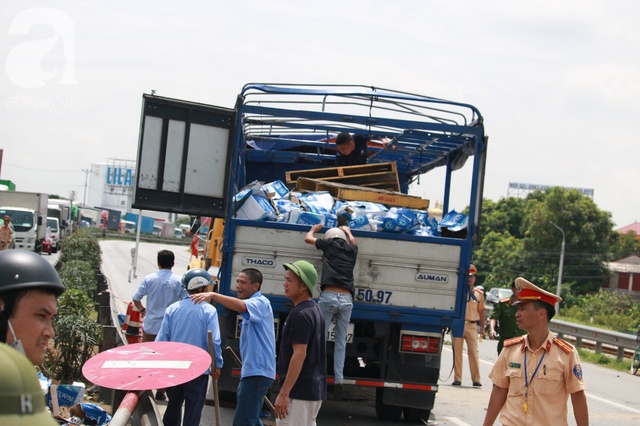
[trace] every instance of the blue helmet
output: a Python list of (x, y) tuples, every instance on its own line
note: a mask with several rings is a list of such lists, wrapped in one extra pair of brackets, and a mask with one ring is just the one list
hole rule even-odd
[(184, 288), (188, 291), (207, 286), (212, 284), (212, 279), (208, 272), (203, 269), (199, 268), (195, 268), (188, 271), (183, 275), (182, 280), (182, 284)]

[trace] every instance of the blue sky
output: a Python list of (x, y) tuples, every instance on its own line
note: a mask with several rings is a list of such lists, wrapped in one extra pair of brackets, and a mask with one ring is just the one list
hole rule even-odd
[[(165, 1), (26, 1), (4, 1), (0, 7), (0, 50), (4, 67), (0, 68), (0, 147), (5, 150), (1, 178), (15, 181), (19, 190), (56, 193), (67, 197), (72, 189), (82, 200), (85, 168), (109, 158), (135, 159), (142, 94), (155, 89), (159, 95), (231, 107), (244, 83), (252, 82), (280, 82), (366, 84), (474, 104), (483, 113), (490, 143), (484, 196), (496, 200), (507, 195), (508, 182), (594, 188), (594, 200), (602, 210), (610, 211), (618, 228), (634, 222), (639, 215), (637, 144), (635, 124), (640, 113), (640, 3), (632, 1), (551, 1), (523, 2), (501, 1), (329, 1), (310, 3), (290, 1), (189, 1), (180, 3)], [(435, 201), (440, 199), (440, 185), (430, 177), (412, 191)], [(454, 194), (451, 207), (461, 210), (468, 204), (468, 195), (463, 191)], [(454, 187), (464, 187), (469, 172), (463, 169), (454, 180)]]

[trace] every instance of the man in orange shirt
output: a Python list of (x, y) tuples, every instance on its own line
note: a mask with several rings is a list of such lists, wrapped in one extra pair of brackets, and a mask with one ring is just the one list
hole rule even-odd
[(562, 301), (560, 297), (539, 288), (523, 278), (517, 278), (515, 283), (518, 294), (516, 320), (519, 327), (528, 331), (528, 335), (516, 337), (505, 341), (504, 348), (489, 375), (494, 384), (484, 423), (485, 426), (492, 426), (501, 411), (500, 422), (509, 425), (567, 425), (567, 402), (570, 394), (577, 426), (587, 426), (589, 421), (583, 374), (578, 353), (572, 346), (550, 333), (548, 323), (555, 314), (555, 303)]
[(484, 313), (485, 307), (483, 294), (481, 291), (474, 288), (477, 270), (474, 265), (470, 265), (469, 276), (469, 293), (466, 309), (464, 334), (462, 338), (452, 337), (452, 343), (454, 354), (454, 379), (453, 386), (460, 386), (462, 378), (463, 356), (463, 344), (465, 340), (467, 345), (469, 364), (474, 387), (482, 387), (479, 366), (478, 343), (478, 332), (477, 325), (480, 324), (483, 334), (485, 329), (485, 317)]

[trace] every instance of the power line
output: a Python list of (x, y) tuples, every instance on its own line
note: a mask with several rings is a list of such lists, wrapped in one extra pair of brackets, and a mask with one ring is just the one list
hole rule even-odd
[(36, 171), (47, 172), (78, 172), (82, 170), (80, 169), (58, 170), (53, 169), (33, 168), (21, 166), (16, 165), (4, 162), (3, 164), (9, 166), (21, 169)]

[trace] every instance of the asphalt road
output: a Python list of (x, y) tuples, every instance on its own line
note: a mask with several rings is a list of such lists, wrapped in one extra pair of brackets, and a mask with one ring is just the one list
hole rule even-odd
[[(464, 360), (463, 387), (451, 387), (452, 377), (448, 377), (452, 367), (451, 345), (444, 345), (440, 386), (429, 424), (465, 426), (482, 424), (491, 392), (491, 384), (488, 375), (497, 357), (496, 342), (486, 340), (480, 344), (480, 363), (483, 388), (472, 388), (466, 353)], [(640, 377), (590, 364), (582, 364), (587, 387), (587, 396), (591, 425), (636, 426), (640, 421), (640, 397), (637, 390), (640, 386)], [(103, 271), (109, 279), (114, 293), (123, 302), (128, 301), (144, 276), (157, 270), (155, 253), (166, 247), (150, 243), (141, 243), (137, 277), (128, 282), (128, 274), (131, 263), (130, 248), (134, 246), (131, 242), (105, 241), (100, 243), (103, 251)], [(370, 426), (407, 424), (403, 421), (395, 422), (378, 421), (375, 414), (373, 392), (346, 387), (346, 401), (324, 401), (317, 423), (320, 426)], [(176, 253), (175, 273), (181, 275), (186, 269), (190, 256), (187, 248), (167, 247)], [(214, 408), (206, 406), (204, 410), (201, 425), (215, 425)], [(222, 426), (232, 425), (233, 408), (221, 408)], [(569, 401), (569, 425), (575, 425), (571, 405)], [(53, 262), (58, 255), (44, 256)], [(159, 403), (159, 407), (162, 412), (165, 404)]]

